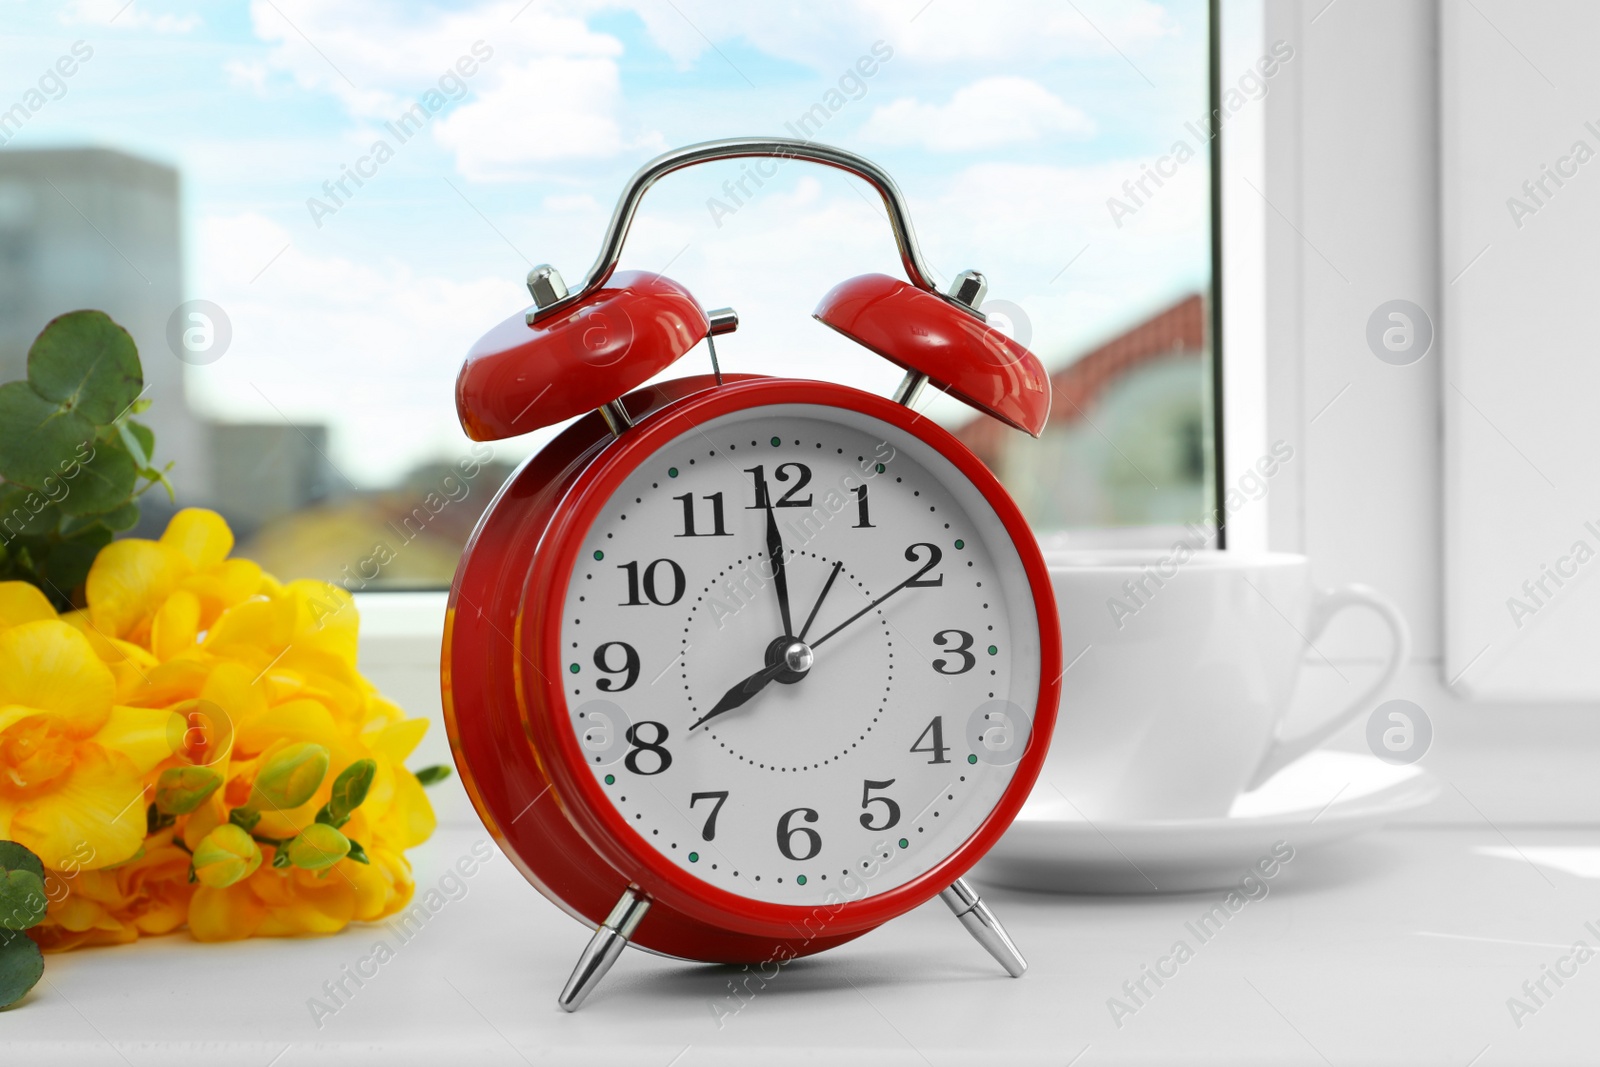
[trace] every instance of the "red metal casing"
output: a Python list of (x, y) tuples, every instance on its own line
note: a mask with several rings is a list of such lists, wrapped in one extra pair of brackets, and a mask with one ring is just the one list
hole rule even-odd
[[(728, 375), (720, 388), (709, 375), (680, 379), (639, 390), (621, 400), (636, 425), (617, 439), (593, 412), (569, 427), (511, 477), (480, 522), (458, 568), (447, 613), (442, 665), (444, 709), (456, 766), (485, 825), (524, 876), (554, 902), (589, 925), (599, 924), (629, 885), (643, 891), (654, 903), (632, 940), (643, 947), (684, 958), (725, 963), (759, 963), (815, 953), (858, 936), (930, 899), (967, 871), (1008, 828), (1037, 778), (1054, 728), (1062, 664), (1058, 621), (1048, 570), (1020, 511), (987, 468), (946, 430), (883, 398), (830, 383)], [(648, 457), (687, 429), (733, 411), (785, 402), (826, 405), (869, 414), (938, 449), (983, 493), (1017, 547), (1035, 604), (1042, 652), (1033, 726), (1027, 748), (1003, 797), (968, 840), (921, 877), (879, 894), (830, 906), (801, 907), (753, 901), (699, 881), (659, 855), (612, 807), (584, 762), (559, 677), (545, 677), (537, 665), (559, 663), (561, 601), (584, 536), (613, 492)]]
[(1040, 360), (1027, 348), (951, 302), (899, 279), (881, 274), (866, 274), (839, 283), (824, 296), (812, 314), (816, 319), (903, 368), (924, 374), (953, 396), (1015, 428), (1039, 437), (1052, 407), (1049, 379)]
[(457, 378), (456, 395), (458, 418), (472, 440), (495, 440), (516, 436), (581, 415), (631, 391), (672, 364), (708, 334), (708, 321), (697, 301), (678, 283), (654, 273), (634, 271), (616, 273), (605, 287), (554, 316), (529, 326), (522, 311), (500, 322), (473, 345)]

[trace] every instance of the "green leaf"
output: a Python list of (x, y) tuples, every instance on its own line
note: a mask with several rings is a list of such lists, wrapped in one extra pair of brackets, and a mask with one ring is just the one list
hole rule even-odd
[(64, 463), (70, 464), (80, 453), (78, 448), (94, 438), (94, 425), (78, 412), (64, 409), (41, 396), (24, 380), (0, 385), (0, 476), (9, 482), (38, 489), (61, 479)]
[(100, 549), (111, 542), (113, 536), (110, 530), (97, 524), (78, 535), (49, 547), (47, 553), (37, 557), (38, 570), (44, 580), (64, 597), (84, 583), (94, 559)]
[[(153, 433), (147, 428), (127, 420), (117, 424), (117, 432), (120, 440), (138, 468), (143, 469), (151, 466), (153, 445)], [(135, 431), (135, 427), (144, 431), (142, 435)]]
[(353, 840), (349, 840), (349, 850), (346, 856), (350, 860), (364, 864), (370, 865), (370, 860), (363, 847), (357, 842)]
[(452, 772), (449, 766), (440, 764), (421, 768), (413, 773), (421, 785), (428, 786), (435, 784), (448, 778)]
[(286, 868), (290, 866), (290, 857), (286, 847), (279, 846), (274, 855), (271, 865), (274, 868)]
[(59, 516), (58, 528), (54, 531), (64, 538), (71, 538), (82, 534), (93, 527), (101, 524), (101, 515), (84, 515), (82, 516)]
[(30, 872), (42, 880), (44, 876), (44, 868), (38, 856), (25, 847), (15, 842), (0, 840), (0, 870), (21, 870)]
[(152, 483), (160, 483), (165, 489), (170, 502), (176, 502), (175, 488), (166, 476), (167, 472), (171, 470), (174, 464), (170, 462), (160, 469), (148, 468), (140, 472), (141, 476), (146, 478)]
[(44, 919), (47, 907), (47, 901), (41, 877), (28, 870), (8, 870), (0, 873), (0, 928), (12, 930), (22, 930), (36, 925)]
[(15, 537), (45, 537), (54, 532), (61, 520), (60, 512), (41, 491), (19, 486), (0, 486), (0, 539), (9, 540)]
[(232, 809), (229, 814), (229, 822), (242, 828), (247, 832), (252, 831), (261, 819), (261, 812), (241, 807)]
[(137, 524), (140, 512), (137, 504), (131, 501), (121, 506), (97, 517), (99, 522), (115, 532), (122, 532), (130, 529)]
[[(139, 444), (146, 459), (144, 466), (152, 465), (155, 447), (155, 435), (151, 428), (141, 423), (136, 422), (130, 419), (121, 424), (122, 430), (133, 437)], [(135, 410), (143, 410), (136, 405)], [(142, 405), (149, 401), (141, 401)]]
[(154, 834), (175, 825), (176, 816), (161, 811), (156, 803), (152, 802), (147, 807), (147, 836)]
[(25, 936), (14, 936), (0, 944), (0, 1009), (8, 1008), (20, 1001), (42, 977), (44, 968), (42, 953), (37, 944)]
[(326, 806), (335, 826), (342, 825), (365, 799), (376, 774), (376, 764), (373, 759), (367, 758), (352, 763), (339, 774), (331, 788), (331, 796)]
[(96, 442), (93, 456), (82, 465), (74, 478), (66, 484), (68, 491), (58, 504), (62, 511), (70, 515), (85, 515), (98, 514), (120, 507), (130, 499), (137, 481), (138, 469), (132, 456), (120, 446), (105, 442)]
[(97, 425), (107, 425), (126, 412), (139, 397), (144, 383), (135, 343), (128, 332), (100, 311), (77, 311), (60, 316), (47, 325), (35, 341), (28, 354), (28, 382), (39, 395), (77, 413)]

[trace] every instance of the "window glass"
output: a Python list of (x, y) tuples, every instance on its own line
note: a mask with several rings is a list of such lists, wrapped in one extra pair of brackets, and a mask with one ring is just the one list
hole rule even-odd
[[(987, 314), (1043, 357), (1055, 384), (1052, 426), (1035, 442), (930, 389), (920, 404), (995, 467), (1040, 530), (1176, 525), (1206, 516), (1211, 489), (1208, 23), (1205, 3), (1033, 0), (983, 9), (949, 3), (847, 3), (828, 9), (691, 0), (562, 4), (258, 1), (243, 5), (81, 2), (13, 9), (0, 58), (0, 379), (21, 377), (29, 340), (57, 313), (100, 307), (133, 331), (144, 360), (160, 459), (172, 461), (179, 502), (217, 506), (237, 528), (243, 550), (283, 577), (316, 576), (363, 588), (445, 585), (476, 519), (512, 468), (557, 431), (474, 447), (456, 424), (452, 385), (463, 354), (481, 332), (529, 303), (522, 278), (532, 264), (552, 262), (576, 285), (593, 259), (615, 198), (638, 165), (666, 148), (733, 134), (802, 137), (848, 147), (886, 166), (906, 192), (925, 255), (942, 281), (969, 267), (988, 275)], [(717, 347), (726, 370), (825, 378), (888, 394), (900, 373), (809, 318), (820, 295), (851, 274), (900, 271), (890, 230), (869, 187), (834, 171), (789, 162), (765, 176), (736, 161), (673, 174), (649, 194), (622, 264), (669, 274), (710, 307), (734, 305), (742, 326)], [(169, 505), (148, 493), (144, 530), (159, 530)], [(702, 345), (669, 374), (707, 368)]]

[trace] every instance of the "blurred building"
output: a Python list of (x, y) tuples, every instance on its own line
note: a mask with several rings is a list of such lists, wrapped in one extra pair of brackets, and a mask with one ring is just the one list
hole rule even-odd
[(476, 522), (514, 468), (500, 461), (464, 466), (459, 462), (440, 461), (418, 465), (389, 490), (354, 493), (346, 491), (321, 503), (277, 516), (244, 540), (242, 552), (281, 578), (313, 578), (334, 582), (354, 591), (366, 589), (429, 588), (449, 585)]
[(1207, 337), (1208, 307), (1201, 294), (1191, 295), (1081, 356), (1050, 376), (1053, 391), (1050, 423), (1037, 441), (984, 417), (975, 418), (954, 431), (1002, 480), (1036, 530), (1063, 530), (1113, 526), (1180, 526), (1209, 514), (1208, 474), (1211, 468), (1210, 377)]
[(185, 499), (204, 499), (211, 484), (204, 445), (204, 429), (191, 413), (185, 398), (181, 363), (167, 347), (167, 319), (183, 299), (179, 173), (173, 168), (116, 151), (98, 148), (6, 149), (0, 153), (0, 382), (25, 377), (27, 350), (48, 321), (68, 311), (100, 308), (130, 332), (139, 350), (152, 407), (143, 418), (156, 432), (158, 462), (174, 461), (171, 479)]
[(337, 493), (351, 491), (328, 460), (328, 427), (318, 424), (298, 425), (280, 421), (269, 423), (216, 423), (209, 425), (210, 459), (215, 483), (209, 498), (212, 506), (226, 517), (240, 540), (245, 540), (273, 521), (321, 503)]

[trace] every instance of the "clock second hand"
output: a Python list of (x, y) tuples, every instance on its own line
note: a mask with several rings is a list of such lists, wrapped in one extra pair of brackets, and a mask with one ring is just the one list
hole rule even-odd
[(928, 568), (918, 571), (885, 593), (814, 641), (810, 642), (810, 648), (814, 650), (826, 641), (870, 612), (918, 579)]

